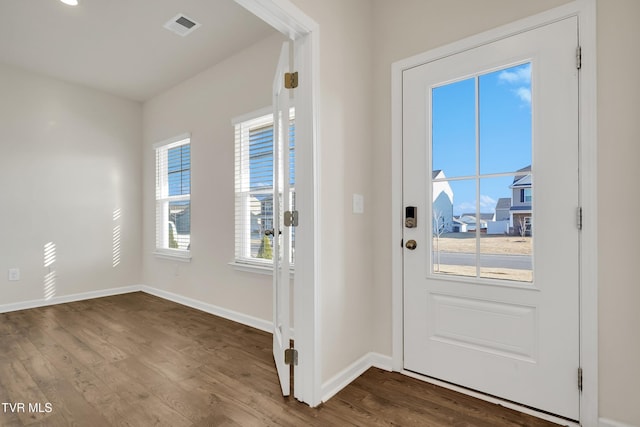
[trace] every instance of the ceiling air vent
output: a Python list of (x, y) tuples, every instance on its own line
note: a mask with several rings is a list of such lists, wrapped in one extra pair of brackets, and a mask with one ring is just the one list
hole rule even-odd
[(164, 28), (165, 28), (181, 36), (186, 36), (202, 25), (196, 22), (182, 14), (179, 14), (174, 17), (164, 24)]

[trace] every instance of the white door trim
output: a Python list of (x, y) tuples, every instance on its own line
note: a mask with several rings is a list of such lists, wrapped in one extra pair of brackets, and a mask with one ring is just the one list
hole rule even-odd
[(580, 360), (584, 372), (583, 389), (580, 398), (580, 421), (583, 426), (598, 426), (598, 331), (597, 298), (598, 286), (597, 273), (597, 157), (596, 40), (596, 0), (578, 0), (568, 4), (432, 50), (397, 62), (392, 65), (392, 210), (391, 214), (392, 244), (392, 358), (394, 371), (403, 372), (403, 297), (402, 226), (402, 81), (404, 70), (566, 18), (572, 16), (578, 16), (579, 38), (582, 49), (582, 63), (579, 94), (580, 148), (580, 199), (584, 214), (583, 226), (580, 241)]
[(318, 128), (319, 25), (288, 0), (234, 0), (239, 4), (283, 34), (296, 42), (300, 86), (296, 90), (296, 191), (296, 200), (297, 208), (300, 213), (299, 227), (296, 231), (296, 262), (294, 282), (293, 309), (293, 317), (295, 321), (295, 346), (299, 354), (299, 364), (294, 367), (294, 397), (313, 407), (321, 404), (321, 371), (319, 337), (318, 283), (320, 283), (320, 263), (318, 247), (319, 225), (318, 157), (317, 152), (319, 143)]

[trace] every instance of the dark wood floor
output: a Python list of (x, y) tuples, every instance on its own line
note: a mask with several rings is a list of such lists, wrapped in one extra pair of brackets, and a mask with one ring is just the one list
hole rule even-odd
[[(552, 424), (395, 373), (371, 369), (325, 404), (313, 409), (293, 399), (281, 397), (271, 353), (271, 335), (245, 326), (142, 293), (124, 295), (9, 313), (0, 314), (0, 407), (0, 426), (189, 426), (392, 426), (548, 426)], [(18, 403), (25, 404), (21, 411)]]

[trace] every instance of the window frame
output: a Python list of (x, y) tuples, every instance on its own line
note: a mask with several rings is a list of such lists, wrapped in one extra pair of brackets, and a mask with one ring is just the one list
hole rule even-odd
[[(157, 143), (153, 145), (155, 160), (155, 248), (153, 253), (156, 257), (160, 258), (176, 260), (187, 262), (191, 262), (191, 256), (190, 243), (187, 249), (169, 248), (168, 239), (168, 233), (169, 223), (167, 205), (172, 202), (189, 202), (189, 208), (191, 208), (192, 176), (192, 168), (191, 155), (189, 161), (189, 194), (173, 196), (169, 196), (169, 177), (168, 162), (167, 158), (169, 150), (187, 145), (189, 145), (191, 154), (191, 133), (184, 133), (171, 138)], [(164, 240), (167, 235), (166, 244), (159, 244), (160, 240)]]
[[(235, 220), (234, 241), (234, 259), (228, 264), (238, 270), (271, 275), (273, 271), (273, 260), (256, 258), (251, 256), (251, 225), (250, 210), (247, 200), (243, 200), (252, 192), (250, 186), (250, 153), (249, 138), (252, 130), (274, 125), (273, 107), (267, 107), (236, 117), (231, 121), (235, 131), (234, 140), (235, 160), (234, 183), (234, 216)], [(295, 123), (295, 107), (291, 106), (288, 120)], [(295, 183), (290, 189), (292, 196), (295, 195)], [(268, 194), (273, 194), (273, 182)], [(294, 262), (289, 263), (293, 274)]]

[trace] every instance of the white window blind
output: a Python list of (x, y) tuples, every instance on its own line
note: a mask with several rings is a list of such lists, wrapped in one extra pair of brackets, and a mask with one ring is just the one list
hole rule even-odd
[(191, 168), (190, 135), (182, 135), (154, 146), (156, 154), (156, 253), (166, 255), (185, 257), (190, 254), (191, 232), (191, 218), (190, 214), (191, 206)]
[[(269, 233), (273, 228), (273, 194), (274, 190), (273, 151), (273, 114), (254, 114), (252, 118), (242, 118), (234, 121), (235, 133), (235, 261), (244, 264), (271, 265), (274, 254), (272, 252), (274, 235)], [(295, 135), (294, 110), (291, 108), (289, 132), (289, 159), (290, 165), (287, 177), (290, 181), (290, 192), (291, 206), (283, 210), (294, 210), (295, 202)], [(281, 232), (291, 232), (292, 249), (290, 263), (294, 261), (294, 228), (281, 229)]]

